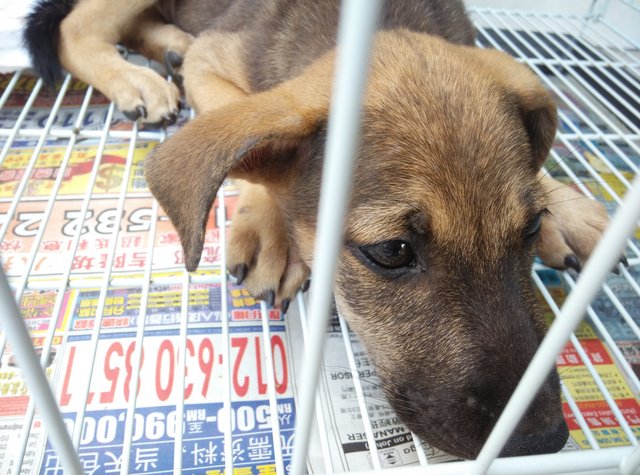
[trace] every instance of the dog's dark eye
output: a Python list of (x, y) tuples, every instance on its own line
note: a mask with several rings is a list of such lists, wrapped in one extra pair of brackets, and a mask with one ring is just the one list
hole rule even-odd
[(543, 217), (550, 212), (546, 209), (544, 209), (534, 217), (525, 230), (525, 234), (524, 235), (526, 239), (534, 238), (540, 231)]
[(407, 242), (399, 240), (392, 240), (360, 247), (363, 254), (371, 261), (381, 267), (388, 269), (396, 269), (413, 265), (415, 257), (413, 251)]

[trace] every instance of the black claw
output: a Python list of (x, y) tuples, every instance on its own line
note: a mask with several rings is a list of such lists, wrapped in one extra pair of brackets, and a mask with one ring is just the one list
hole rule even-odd
[(620, 271), (617, 265), (612, 269), (612, 273), (616, 275), (620, 275)]
[(284, 299), (281, 304), (281, 311), (284, 316), (287, 312), (290, 305), (290, 300), (288, 299)]
[(177, 69), (180, 68), (183, 63), (183, 56), (178, 53), (174, 51), (165, 51), (163, 55), (163, 60), (165, 68), (168, 74), (178, 86), (181, 86), (183, 82), (183, 77), (178, 73)]
[(178, 112), (177, 111), (173, 111), (169, 113), (162, 116), (163, 120), (163, 121), (166, 125), (170, 125), (175, 123), (178, 116)]
[(176, 68), (182, 66), (184, 60), (183, 56), (178, 53), (174, 51), (167, 51), (166, 54), (166, 59), (170, 65)]
[(123, 111), (123, 115), (128, 119), (133, 122), (135, 122), (140, 116), (137, 111), (133, 110), (135, 111)]
[(301, 289), (303, 293), (308, 291), (310, 287), (310, 280), (306, 280)]
[(264, 298), (268, 304), (269, 306), (273, 307), (275, 303), (275, 292), (272, 290), (270, 290), (266, 292)]
[(573, 269), (577, 272), (579, 273), (581, 271), (581, 267), (580, 263), (578, 259), (574, 254), (571, 254), (566, 256), (564, 260), (564, 264), (568, 267)]
[(620, 259), (620, 263), (625, 267), (628, 268), (629, 266), (628, 260), (627, 260), (626, 256), (623, 255)]
[(236, 285), (241, 285), (245, 278), (248, 270), (248, 266), (245, 264), (240, 264), (236, 266), (236, 268), (232, 271), (232, 275), (235, 277), (236, 281)]
[(128, 119), (134, 122), (140, 118), (145, 118), (147, 117), (147, 113), (146, 108), (142, 105), (138, 105), (135, 110), (129, 111), (123, 111), (123, 113), (127, 119)]
[(174, 83), (180, 88), (182, 88), (184, 83), (184, 77), (180, 74), (175, 73), (172, 77)]

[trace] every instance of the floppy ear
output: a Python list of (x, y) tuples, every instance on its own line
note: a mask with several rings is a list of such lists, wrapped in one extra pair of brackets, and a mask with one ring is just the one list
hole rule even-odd
[(539, 79), (530, 69), (516, 61), (507, 54), (496, 50), (486, 49), (476, 49), (477, 54), (492, 75), (505, 87), (514, 94), (519, 105), (524, 125), (530, 140), (536, 170), (541, 167), (548, 155), (556, 135), (557, 123), (557, 111), (553, 98), (550, 93), (545, 90)]
[(252, 168), (267, 168), (275, 152), (285, 146), (290, 147), (312, 133), (327, 116), (333, 65), (332, 57), (325, 56), (310, 67), (300, 76), (268, 91), (246, 97), (216, 110), (202, 114), (182, 127), (177, 133), (155, 148), (145, 161), (145, 176), (151, 191), (170, 218), (179, 234), (184, 251), (186, 268), (191, 272), (197, 268), (203, 248), (205, 229), (210, 210), (218, 190), (227, 175), (234, 169), (250, 172)]

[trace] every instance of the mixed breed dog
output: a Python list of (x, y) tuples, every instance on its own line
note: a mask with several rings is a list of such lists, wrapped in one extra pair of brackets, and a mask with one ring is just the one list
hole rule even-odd
[[(546, 332), (530, 275), (534, 253), (552, 268), (580, 270), (608, 222), (604, 208), (540, 171), (557, 131), (555, 102), (531, 71), (504, 53), (474, 47), (474, 29), (460, 0), (391, 0), (383, 6), (373, 47), (351, 197), (334, 287), (336, 306), (368, 348), (389, 402), (409, 428), (433, 446), (459, 457), (475, 458)], [(132, 120), (164, 124), (176, 121), (180, 102), (180, 88), (150, 69), (126, 62), (115, 49), (118, 42), (162, 63), (183, 85), (187, 101), (198, 115), (153, 151), (144, 162), (149, 187), (179, 232), (188, 271), (196, 270), (202, 252), (205, 226), (218, 188), (227, 176), (241, 180), (241, 196), (233, 219), (228, 254), (229, 270), (255, 296), (284, 309), (308, 277), (311, 264), (340, 5), (338, 0), (40, 0), (29, 17), (24, 36), (37, 73), (53, 85), (65, 70), (99, 89)], [(503, 456), (549, 453), (562, 449), (569, 435), (561, 407), (559, 377), (553, 370), (502, 452)]]

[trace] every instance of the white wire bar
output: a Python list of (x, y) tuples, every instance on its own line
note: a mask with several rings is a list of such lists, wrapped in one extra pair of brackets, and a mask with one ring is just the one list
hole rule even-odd
[(180, 350), (178, 356), (178, 361), (177, 365), (178, 373), (176, 378), (177, 384), (177, 390), (173, 388), (174, 396), (176, 399), (176, 430), (174, 443), (173, 468), (174, 473), (182, 473), (184, 429), (184, 405), (185, 407), (184, 394), (186, 367), (187, 339), (188, 329), (190, 280), (189, 279), (189, 272), (185, 269), (182, 273), (183, 283), (182, 281), (181, 306), (179, 333)]
[(426, 453), (423, 447), (422, 442), (415, 433), (411, 432), (413, 440), (415, 445), (419, 463), (423, 466), (429, 465), (428, 458)]
[[(147, 253), (148, 258), (145, 269), (144, 283), (140, 300), (140, 309), (138, 313), (138, 318), (135, 341), (135, 348), (132, 357), (132, 374), (139, 375), (142, 362), (143, 347), (146, 318), (149, 296), (156, 229), (157, 219), (152, 219), (148, 239)], [(123, 438), (123, 444), (122, 461), (120, 475), (127, 475), (129, 472), (129, 468), (131, 457), (131, 448), (133, 436), (135, 420), (135, 415), (139, 385), (139, 378), (136, 377), (131, 379), (130, 388), (130, 398), (127, 406), (125, 422), (125, 430)], [(156, 218), (158, 211), (158, 205), (156, 200), (152, 201), (152, 216)]]
[(368, 70), (369, 52), (377, 21), (380, 4), (380, 0), (345, 0), (342, 5), (338, 34), (338, 45), (334, 89), (329, 118), (316, 238), (312, 275), (309, 326), (309, 333), (315, 336), (308, 347), (303, 367), (298, 417), (295, 432), (295, 443), (290, 475), (303, 475), (307, 454), (317, 386), (326, 330), (331, 306), (332, 292), (336, 262), (342, 242), (342, 233), (351, 182), (354, 159), (358, 147), (360, 117), (365, 84)]
[(271, 336), (269, 324), (269, 311), (266, 303), (263, 299), (260, 303), (262, 330), (262, 351), (267, 373), (267, 379), (268, 397), (270, 410), (271, 426), (273, 441), (273, 450), (275, 457), (276, 475), (285, 475), (282, 448), (276, 389), (275, 374), (276, 369), (273, 358), (273, 354), (271, 342)]
[(59, 455), (65, 470), (71, 475), (79, 475), (83, 474), (80, 462), (68, 433), (66, 426), (58, 409), (57, 403), (51, 390), (45, 373), (33, 348), (29, 334), (21, 314), (8, 283), (4, 272), (0, 268), (0, 303), (2, 310), (0, 317), (4, 330), (8, 333), (23, 376), (31, 392), (31, 397), (35, 399), (45, 425), (51, 435), (51, 443)]
[(227, 266), (226, 261), (226, 243), (227, 235), (226, 233), (227, 221), (225, 201), (225, 188), (223, 184), (219, 190), (217, 195), (218, 199), (218, 207), (216, 211), (216, 216), (217, 224), (220, 234), (220, 238), (221, 260), (220, 264), (221, 274), (221, 292), (220, 296), (223, 348), (223, 352), (227, 357), (224, 362), (223, 375), (223, 385), (225, 386), (223, 404), (226, 430), (224, 434), (225, 473), (229, 474), (233, 473), (232, 426), (232, 418), (231, 397), (232, 393), (231, 374), (231, 350), (229, 328), (228, 301), (227, 299), (228, 291), (228, 284), (226, 270)]
[[(318, 425), (318, 430), (325, 467), (325, 473), (333, 473), (334, 471), (332, 459), (329, 447), (328, 435), (324, 414), (319, 396), (319, 392), (316, 390), (316, 400), (315, 405), (316, 417), (316, 421)], [(309, 339), (308, 330), (308, 323), (306, 306), (302, 292), (298, 292), (296, 299), (302, 328), (303, 340), (306, 348)], [(324, 370), (324, 363), (321, 362), (321, 375)]]
[(366, 403), (366, 400), (362, 386), (351, 342), (348, 325), (342, 316), (339, 316), (340, 325), (343, 339), (353, 383), (359, 406), (366, 437), (372, 462), (373, 468), (377, 470), (382, 469), (376, 443)]
[[(22, 124), (26, 118), (42, 87), (42, 80), (38, 80), (35, 85), (23, 107), (13, 127), (6, 131), (8, 137), (0, 154), (0, 163), (3, 163), (10, 149), (14, 142), (15, 138), (19, 133)], [(5, 230), (0, 231), (0, 236), (4, 236)], [(38, 136), (42, 135), (42, 131), (39, 131)]]
[[(603, 136), (602, 138), (616, 153), (634, 172), (638, 173), (638, 167), (617, 145), (610, 137)], [(628, 187), (629, 183), (626, 179), (592, 143), (589, 140), (587, 143), (589, 147), (608, 167), (614, 175)], [(633, 96), (633, 92), (617, 80), (613, 75), (608, 72), (599, 60), (589, 62), (586, 64), (595, 68), (631, 96)], [(574, 53), (563, 45), (550, 34), (544, 33), (544, 38), (567, 56), (577, 61)], [(534, 41), (556, 60), (560, 60), (557, 54), (535, 35), (533, 35)], [(519, 26), (523, 24), (519, 19), (523, 19), (529, 25), (534, 27), (539, 25), (533, 23), (529, 17), (522, 15), (511, 15)], [(585, 56), (589, 55), (583, 48), (581, 43), (573, 41), (573, 46), (580, 51)], [(563, 27), (562, 23), (554, 20), (554, 24), (558, 27), (553, 32), (563, 31), (570, 33)], [(612, 92), (611, 89), (607, 83), (592, 75), (597, 80), (599, 85)], [(635, 145), (633, 141), (627, 141), (636, 152), (640, 152), (640, 148)], [(621, 74), (625, 74), (625, 68), (619, 67), (615, 67), (616, 71)], [(571, 121), (567, 121), (572, 129), (576, 130), (575, 125)], [(626, 104), (629, 110), (633, 110), (632, 106)]]

